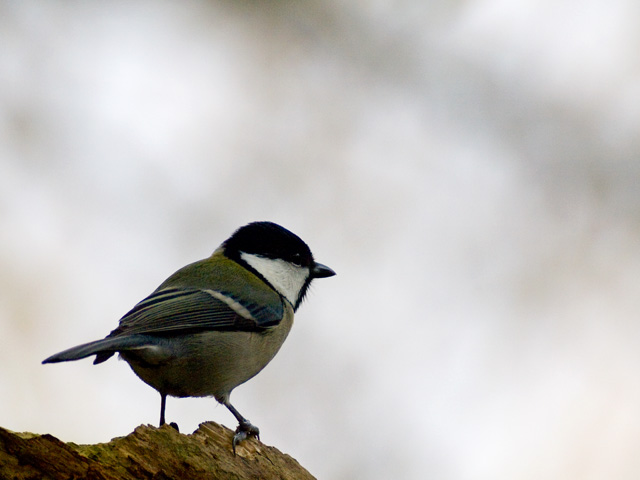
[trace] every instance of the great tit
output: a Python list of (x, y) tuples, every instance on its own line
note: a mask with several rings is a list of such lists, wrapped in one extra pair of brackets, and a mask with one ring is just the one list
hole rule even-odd
[(75, 360), (95, 355), (94, 364), (104, 362), (118, 352), (140, 379), (158, 391), (161, 397), (160, 426), (165, 423), (166, 397), (199, 397), (212, 396), (230, 410), (239, 423), (232, 442), (234, 454), (238, 443), (250, 436), (259, 436), (259, 430), (237, 411), (229, 401), (233, 389), (258, 374), (276, 355), (291, 329), (295, 312), (302, 302), (313, 279), (334, 276), (335, 271), (315, 261), (307, 244), (292, 232), (272, 222), (254, 222), (240, 228), (207, 258), (183, 267), (168, 278), (152, 293), (120, 319), (118, 327), (105, 338), (68, 349), (47, 358), (42, 363), (52, 363)]

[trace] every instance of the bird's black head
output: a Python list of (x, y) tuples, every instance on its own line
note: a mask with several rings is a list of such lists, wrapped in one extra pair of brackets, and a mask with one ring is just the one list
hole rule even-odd
[(288, 262), (301, 266), (311, 267), (314, 263), (312, 254), (306, 243), (296, 235), (290, 231), (274, 223), (265, 221), (251, 223), (240, 228), (224, 243), (226, 255), (232, 258), (242, 252), (253, 254), (272, 259), (282, 259)]
[(335, 275), (334, 271), (323, 265), (316, 262), (307, 244), (299, 237), (290, 231), (274, 223), (265, 221), (251, 223), (240, 228), (228, 239), (223, 244), (225, 255), (255, 271), (269, 283), (273, 285), (271, 275), (249, 264), (243, 254), (247, 254), (271, 260), (283, 260), (308, 272), (301, 280), (295, 299), (290, 298), (296, 310), (302, 301), (308, 289), (311, 280)]

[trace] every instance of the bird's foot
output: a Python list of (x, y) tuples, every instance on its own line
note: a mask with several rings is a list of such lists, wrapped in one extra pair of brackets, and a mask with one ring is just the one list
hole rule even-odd
[(236, 455), (236, 446), (241, 442), (247, 439), (248, 437), (253, 436), (259, 440), (259, 428), (253, 425), (248, 421), (244, 421), (239, 423), (234, 435), (232, 443), (233, 451), (234, 455)]
[(173, 428), (179, 433), (180, 431), (178, 426), (177, 423), (173, 422), (172, 421), (169, 425)]

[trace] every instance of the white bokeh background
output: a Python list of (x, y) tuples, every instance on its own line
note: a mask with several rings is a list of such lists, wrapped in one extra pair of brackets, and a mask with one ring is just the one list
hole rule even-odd
[[(42, 367), (41, 360), (56, 351), (106, 335), (126, 311), (180, 266), (206, 256), (237, 227), (252, 220), (271, 219), (298, 233), (338, 276), (317, 282), (280, 354), (260, 375), (234, 392), (234, 405), (262, 429), (262, 441), (288, 453), (321, 479), (636, 479), (640, 468), (640, 322), (640, 5), (630, 0), (403, 2), (190, 2), (0, 2), (0, 425), (13, 430), (46, 433), (77, 443), (103, 442), (158, 420), (159, 396), (117, 360), (95, 367), (88, 361)], [(188, 434), (206, 419), (235, 427), (232, 415), (209, 399), (169, 399), (167, 415)]]

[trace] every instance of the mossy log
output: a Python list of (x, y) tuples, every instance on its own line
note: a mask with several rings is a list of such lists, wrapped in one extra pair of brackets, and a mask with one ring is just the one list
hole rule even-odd
[(115, 438), (109, 442), (92, 445), (79, 445), (72, 443), (65, 443), (48, 434), (15, 433), (0, 427), (0, 479), (23, 480), (41, 479), (48, 480), (88, 479), (93, 480), (134, 480), (147, 479), (160, 480), (177, 479), (181, 480), (254, 479), (304, 480), (315, 478), (290, 456), (253, 438), (244, 441), (238, 447), (235, 457), (231, 446), (233, 431), (212, 422), (205, 422), (194, 433), (187, 435), (180, 433), (168, 425), (158, 428), (143, 424), (127, 436)]

